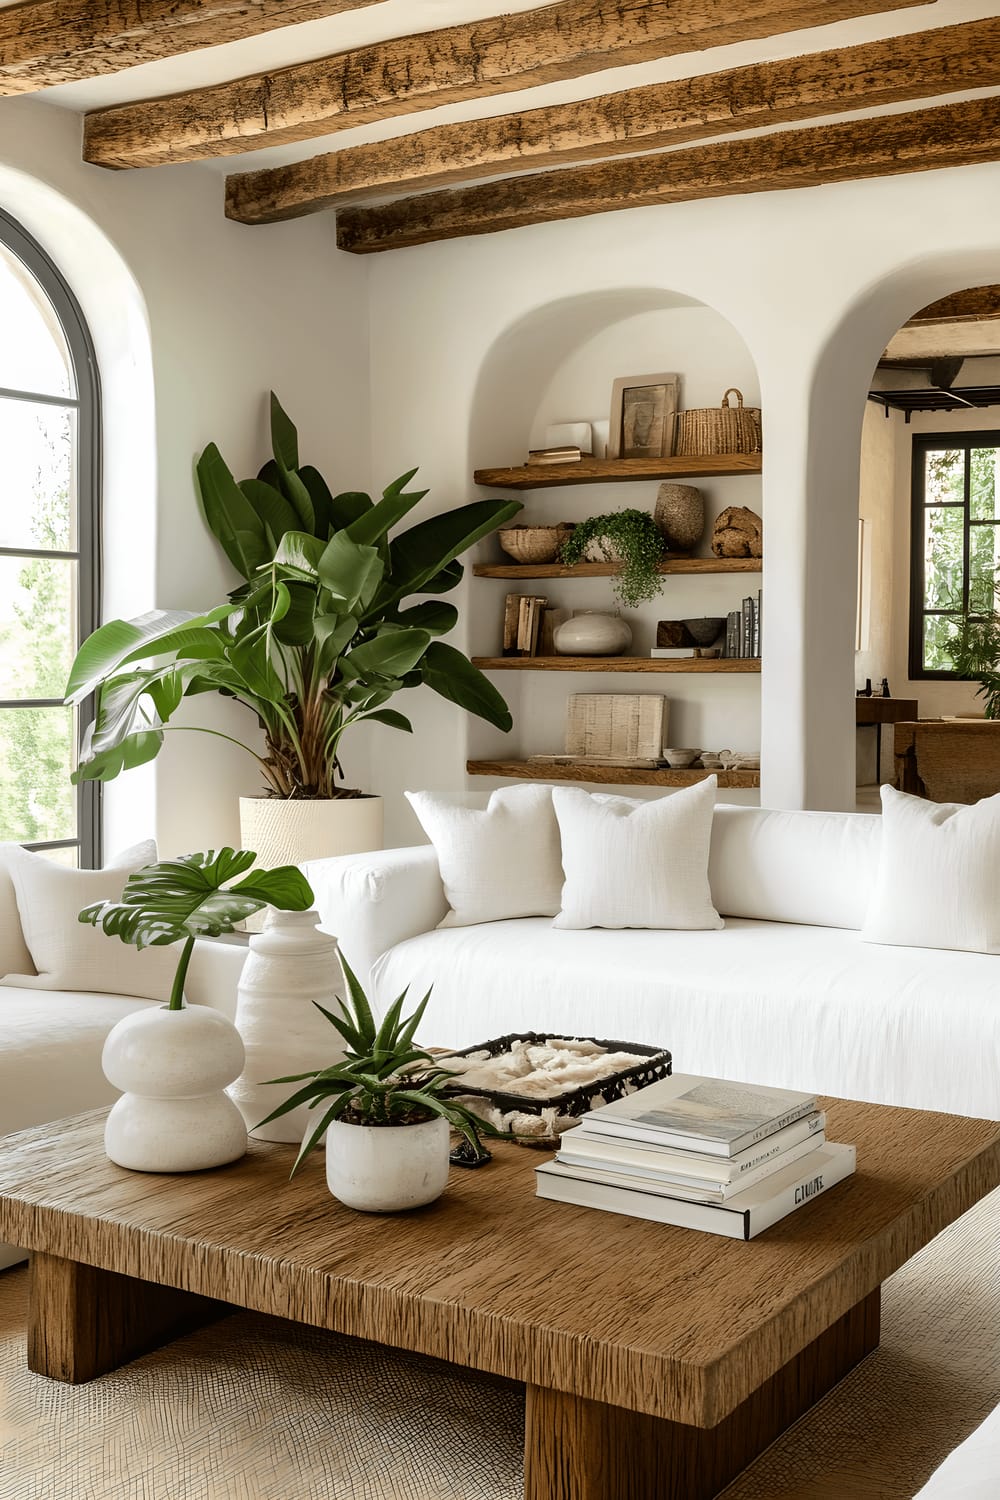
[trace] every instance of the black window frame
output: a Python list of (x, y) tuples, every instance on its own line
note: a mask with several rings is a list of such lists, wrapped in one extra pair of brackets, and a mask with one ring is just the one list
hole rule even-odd
[(924, 537), (926, 453), (935, 449), (964, 450), (963, 555), (964, 559), (962, 609), (968, 610), (970, 582), (970, 533), (973, 526), (984, 525), (1000, 526), (1000, 522), (974, 522), (970, 515), (970, 453), (975, 448), (1000, 448), (1000, 429), (915, 434), (912, 439), (911, 460), (911, 540), (910, 573), (909, 650), (908, 672), (910, 680), (945, 681), (962, 680), (954, 669), (928, 669), (923, 666), (924, 619), (928, 615), (954, 615), (955, 611), (925, 609)]
[[(0, 547), (0, 556), (61, 557), (78, 560), (78, 641), (84, 641), (100, 624), (103, 583), (101, 533), (102, 458), (101, 447), (101, 390), (96, 352), (82, 308), (62, 272), (44, 248), (9, 214), (0, 208), (0, 243), (20, 261), (49, 299), (65, 339), (73, 370), (75, 396), (66, 398), (5, 388), (0, 393), (5, 398), (74, 409), (77, 415), (76, 436), (76, 549), (66, 552)], [(99, 867), (103, 852), (100, 783), (88, 781), (77, 786), (77, 838), (24, 843), (31, 850), (78, 848), (80, 867)], [(62, 699), (0, 699), (0, 709), (60, 707)], [(77, 717), (77, 744), (94, 712), (93, 699), (81, 704)]]

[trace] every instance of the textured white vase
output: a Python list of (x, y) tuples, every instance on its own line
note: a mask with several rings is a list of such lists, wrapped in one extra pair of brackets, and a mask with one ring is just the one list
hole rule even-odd
[[(377, 850), (383, 848), (384, 828), (383, 798), (365, 795), (360, 797), (302, 800), (265, 797), (240, 797), (241, 847), (256, 851), (258, 868), (267, 868), (288, 864), (300, 865), (307, 860)], [(261, 912), (247, 919), (246, 929), (257, 933), (263, 929), (265, 913)]]
[(266, 1080), (314, 1071), (342, 1060), (346, 1050), (338, 1033), (316, 1007), (315, 1001), (337, 1015), (341, 1013), (344, 986), (336, 939), (318, 931), (319, 913), (279, 911), (269, 909), (263, 932), (250, 938), (250, 951), (242, 972), (238, 990), (236, 1026), (242, 1038), (246, 1056), (243, 1072), (229, 1090), (253, 1137), (267, 1140), (300, 1143), (308, 1124), (318, 1123), (319, 1115), (304, 1105), (259, 1129), (254, 1127), (302, 1085), (268, 1086)]
[(434, 1201), (443, 1192), (448, 1180), (450, 1135), (447, 1121), (437, 1118), (419, 1125), (365, 1127), (334, 1120), (326, 1136), (326, 1169), (328, 1186), (332, 1194), (346, 1205), (361, 1211), (386, 1213), (408, 1210)]
[(630, 626), (620, 616), (606, 612), (577, 612), (554, 628), (553, 642), (556, 652), (562, 655), (578, 655), (611, 656), (623, 653), (631, 645), (632, 633)]
[(110, 1112), (105, 1128), (105, 1149), (110, 1159), (120, 1166), (147, 1172), (189, 1172), (217, 1166), (239, 1159), (246, 1151), (247, 1133), (241, 1114), (224, 1090), (243, 1068), (244, 1048), (237, 1030), (225, 1016), (208, 1006), (196, 1005), (173, 1011), (162, 1005), (129, 1014), (110, 1031), (102, 1052), (102, 1065), (106, 1078), (123, 1093)]

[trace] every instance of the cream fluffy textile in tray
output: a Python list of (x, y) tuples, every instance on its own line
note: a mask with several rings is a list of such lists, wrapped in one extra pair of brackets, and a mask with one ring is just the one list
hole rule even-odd
[(514, 1042), (510, 1051), (492, 1057), (486, 1050), (470, 1053), (459, 1059), (438, 1059), (439, 1065), (453, 1069), (467, 1087), (520, 1095), (528, 1099), (550, 1098), (559, 1093), (586, 1086), (613, 1075), (649, 1062), (648, 1056), (606, 1051), (594, 1042), (584, 1039), (548, 1038), (545, 1043)]

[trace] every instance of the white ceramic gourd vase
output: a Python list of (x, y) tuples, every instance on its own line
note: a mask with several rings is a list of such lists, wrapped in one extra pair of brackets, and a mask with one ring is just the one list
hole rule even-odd
[(259, 1129), (257, 1124), (302, 1085), (268, 1085), (267, 1080), (323, 1069), (343, 1059), (347, 1052), (339, 1036), (313, 1002), (338, 1015), (343, 1012), (344, 983), (336, 939), (318, 930), (319, 914), (314, 910), (299, 912), (270, 909), (262, 933), (253, 936), (238, 988), (236, 1026), (243, 1040), (246, 1057), (244, 1069), (229, 1091), (254, 1138), (300, 1144), (307, 1126), (321, 1116), (304, 1105)]
[(362, 1126), (339, 1121), (333, 1121), (326, 1136), (326, 1171), (329, 1190), (343, 1204), (360, 1211), (382, 1213), (405, 1211), (430, 1203), (441, 1195), (448, 1181), (450, 1136), (447, 1121), (437, 1118), (420, 1124), (393, 1126)]
[(553, 642), (556, 653), (562, 655), (578, 655), (613, 656), (625, 652), (632, 643), (631, 627), (618, 615), (603, 611), (580, 611), (555, 627)]
[(133, 1170), (162, 1173), (187, 1172), (219, 1166), (240, 1158), (246, 1152), (247, 1136), (244, 1120), (224, 1089), (243, 1069), (244, 1048), (237, 1030), (227, 1018), (207, 1005), (195, 1005), (172, 1011), (163, 1005), (130, 1013), (111, 1030), (103, 1047), (102, 1066), (108, 1081), (124, 1092), (109, 1114), (105, 1131), (105, 1150), (113, 1163)]

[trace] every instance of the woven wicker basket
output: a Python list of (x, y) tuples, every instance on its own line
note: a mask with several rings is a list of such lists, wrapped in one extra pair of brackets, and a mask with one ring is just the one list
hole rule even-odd
[(518, 526), (502, 528), (497, 533), (500, 545), (505, 552), (519, 564), (530, 565), (542, 564), (554, 561), (557, 557), (561, 546), (573, 529), (567, 525), (548, 526)]
[[(736, 388), (730, 388), (724, 394), (719, 408), (694, 409), (677, 414), (677, 440), (675, 452), (679, 455), (706, 455), (761, 452), (762, 444), (760, 408), (744, 408), (742, 393)], [(735, 394), (738, 404), (734, 407), (729, 404), (729, 398)]]

